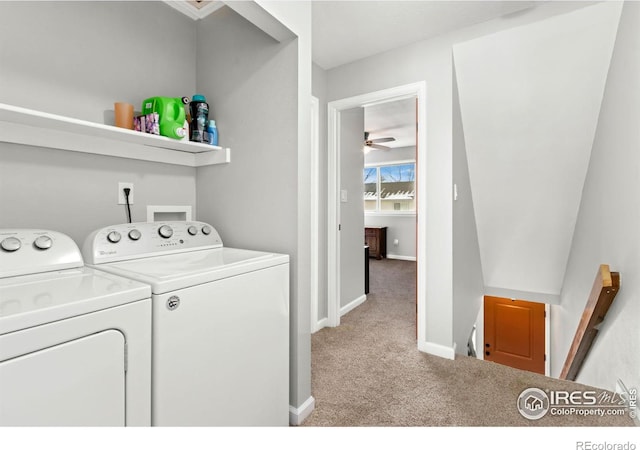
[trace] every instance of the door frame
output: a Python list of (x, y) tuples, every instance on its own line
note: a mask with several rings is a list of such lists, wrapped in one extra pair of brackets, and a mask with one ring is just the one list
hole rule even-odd
[(320, 255), (319, 248), (319, 175), (320, 168), (319, 161), (319, 123), (320, 113), (319, 100), (316, 96), (311, 96), (310, 107), (311, 120), (310, 169), (311, 176), (310, 199), (311, 206), (310, 229), (311, 244), (310, 253), (310, 291), (311, 333), (314, 333), (320, 329), (318, 321), (319, 285), (319, 259)]
[(427, 150), (426, 127), (426, 100), (427, 92), (426, 81), (414, 83), (391, 88), (333, 101), (328, 103), (328, 218), (327, 222), (328, 228), (327, 292), (328, 310), (327, 325), (333, 327), (340, 325), (340, 241), (339, 236), (340, 214), (340, 154), (340, 120), (342, 111), (358, 107), (363, 107), (410, 98), (418, 98), (418, 136), (416, 157), (417, 161), (417, 235), (416, 249), (417, 263), (417, 320), (418, 348), (424, 348), (420, 344), (426, 341), (426, 333), (424, 312), (426, 308), (426, 272), (425, 268), (426, 256), (426, 160)]

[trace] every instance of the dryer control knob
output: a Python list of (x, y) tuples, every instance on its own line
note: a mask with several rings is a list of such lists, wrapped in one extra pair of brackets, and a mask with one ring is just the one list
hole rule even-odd
[(167, 225), (162, 225), (158, 230), (159, 235), (164, 238), (169, 238), (173, 235), (173, 231), (171, 227)]
[(135, 229), (129, 231), (128, 235), (130, 239), (136, 241), (140, 239), (141, 237), (141, 233), (139, 230)]
[(44, 236), (40, 236), (34, 241), (34, 245), (37, 249), (42, 250), (46, 250), (50, 248), (51, 248), (53, 242), (51, 238), (49, 236), (43, 235)]
[(212, 232), (211, 227), (210, 227), (206, 225), (202, 227), (202, 230), (203, 234), (208, 235)]
[(13, 237), (10, 237), (6, 238), (0, 242), (0, 247), (4, 250), (8, 252), (13, 252), (19, 250), (21, 246), (21, 241), (18, 239)]
[(192, 225), (188, 227), (188, 233), (193, 236), (195, 236), (198, 232), (198, 231), (197, 227)]
[(107, 238), (109, 242), (114, 243), (118, 243), (121, 239), (121, 234), (116, 231), (111, 231), (113, 232), (108, 233)]

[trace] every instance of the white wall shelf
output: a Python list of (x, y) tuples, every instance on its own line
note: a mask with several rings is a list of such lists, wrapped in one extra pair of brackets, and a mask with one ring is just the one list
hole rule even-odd
[(199, 143), (178, 140), (116, 127), (0, 103), (0, 142), (5, 142), (117, 157), (195, 167), (226, 163), (230, 162), (230, 149)]

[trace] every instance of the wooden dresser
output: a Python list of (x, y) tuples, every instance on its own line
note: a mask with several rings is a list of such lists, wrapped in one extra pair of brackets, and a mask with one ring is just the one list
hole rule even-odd
[(387, 247), (386, 243), (387, 239), (387, 227), (365, 227), (365, 245), (369, 245), (369, 256), (374, 257), (379, 260), (387, 257)]

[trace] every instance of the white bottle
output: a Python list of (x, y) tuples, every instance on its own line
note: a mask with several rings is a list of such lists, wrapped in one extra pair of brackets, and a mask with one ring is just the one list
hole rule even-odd
[(181, 132), (181, 140), (184, 141), (189, 141), (189, 124), (188, 120), (185, 120), (183, 127), (183, 135)]

